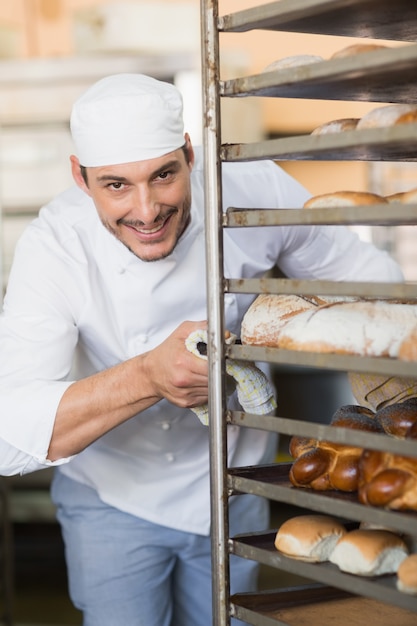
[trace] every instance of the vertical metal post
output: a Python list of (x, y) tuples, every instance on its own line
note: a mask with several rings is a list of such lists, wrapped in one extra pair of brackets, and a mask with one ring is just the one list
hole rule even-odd
[(219, 79), (219, 46), (217, 26), (218, 9), (216, 0), (201, 0), (202, 67), (203, 89), (203, 113), (204, 117), (203, 134), (205, 169), (205, 218), (206, 240), (208, 319), (209, 402), (210, 455), (211, 471), (211, 530), (212, 554), (213, 626), (226, 626), (230, 625), (229, 610), (229, 566), (228, 543), (228, 503), (226, 477), (227, 454), (225, 389), (224, 384), (224, 325), (222, 207), (221, 168), (219, 153), (221, 138), (218, 83)]

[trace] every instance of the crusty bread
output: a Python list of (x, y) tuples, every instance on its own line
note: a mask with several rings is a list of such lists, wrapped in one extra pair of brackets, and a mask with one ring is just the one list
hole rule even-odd
[[(290, 469), (289, 476), (290, 482), (297, 487), (309, 488), (318, 491), (337, 490), (347, 492), (353, 492), (357, 490), (359, 482), (359, 463), (364, 448), (310, 438), (291, 437), (289, 451), (294, 460)], [(337, 410), (332, 418), (331, 425), (336, 427), (349, 428), (366, 432), (383, 433), (382, 427), (374, 418), (372, 412), (367, 408), (348, 405)]]
[(404, 338), (399, 347), (398, 354), (398, 358), (409, 362), (417, 360), (417, 326), (416, 324)]
[(355, 130), (358, 122), (360, 118), (339, 118), (341, 119), (332, 120), (324, 123), (314, 129), (311, 133), (312, 136), (344, 132), (351, 130)]
[(304, 203), (304, 208), (319, 208), (353, 206), (357, 206), (379, 204), (386, 204), (387, 200), (382, 196), (369, 192), (347, 191), (336, 191), (318, 195), (312, 197)]
[(294, 517), (289, 519), (282, 524), (276, 535), (275, 542), (275, 546), (280, 552), (289, 557), (312, 562), (318, 562), (327, 561), (337, 542), (346, 532), (344, 525), (335, 518), (327, 515), (319, 515), (309, 514)]
[(364, 43), (355, 43), (347, 46), (339, 50), (332, 54), (331, 59), (337, 59), (352, 56), (363, 53), (370, 52), (387, 48), (388, 47), (382, 44)]
[(285, 57), (274, 61), (266, 66), (263, 71), (266, 72), (298, 67), (315, 63), (320, 62), (325, 59), (319, 55), (307, 54), (299, 54)]
[[(381, 301), (358, 301), (356, 302), (337, 302), (303, 312), (288, 320), (281, 329), (275, 343), (277, 347), (294, 350), (328, 353), (353, 354), (365, 356), (383, 356), (396, 357), (400, 346), (417, 322), (417, 306)], [(268, 345), (274, 345), (274, 338), (270, 335)], [(252, 328), (252, 335), (256, 336), (256, 328)]]
[(373, 109), (364, 115), (359, 121), (357, 125), (357, 130), (384, 127), (413, 122), (417, 121), (417, 106), (409, 104), (394, 104), (390, 105), (382, 106)]
[(417, 203), (417, 188), (406, 191), (399, 192), (385, 196), (389, 203), (398, 202), (405, 204), (412, 203)]
[(241, 330), (241, 339), (243, 343), (254, 345), (275, 345), (274, 338), (278, 335), (280, 330), (287, 321), (294, 316), (306, 310), (314, 309), (323, 304), (327, 303), (326, 299), (315, 296), (309, 296), (265, 294), (261, 294), (255, 300), (247, 311), (242, 321)]
[(397, 586), (398, 590), (411, 595), (417, 595), (417, 554), (410, 554), (400, 563), (397, 573)]
[(371, 530), (357, 529), (349, 532), (339, 539), (329, 559), (333, 563), (339, 567), (342, 571), (363, 576), (371, 576), (396, 573), (400, 564), (408, 555), (408, 550), (404, 541), (397, 535), (388, 531), (380, 530)]

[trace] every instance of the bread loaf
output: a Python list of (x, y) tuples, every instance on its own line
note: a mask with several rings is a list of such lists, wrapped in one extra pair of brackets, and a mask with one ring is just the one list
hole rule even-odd
[(289, 557), (301, 560), (313, 562), (318, 562), (327, 561), (337, 542), (346, 532), (344, 525), (335, 518), (330, 516), (309, 514), (291, 518), (282, 524), (276, 535), (275, 542), (275, 546), (280, 552)]
[(401, 563), (408, 555), (408, 550), (404, 541), (397, 534), (382, 530), (371, 530), (358, 529), (349, 532), (339, 539), (329, 559), (334, 564), (338, 566), (342, 571), (363, 576), (372, 576), (396, 573)]
[(417, 360), (417, 326), (412, 327), (409, 332), (406, 336), (405, 336), (400, 344), (398, 352), (398, 358), (410, 362)]
[(403, 438), (407, 437), (411, 427), (415, 424), (417, 424), (417, 398), (413, 397), (401, 402), (384, 407), (376, 412), (376, 418), (388, 435), (398, 438)]
[(280, 295), (270, 294), (261, 294), (255, 300), (247, 311), (242, 321), (241, 330), (241, 341), (244, 343), (254, 345), (272, 346), (276, 345), (274, 338), (278, 336), (280, 330), (290, 318), (304, 311), (314, 309), (328, 301), (323, 298), (316, 296)]
[[(290, 441), (289, 451), (294, 460), (290, 469), (289, 476), (290, 481), (294, 486), (314, 489), (318, 491), (337, 490), (348, 492), (356, 491), (359, 483), (359, 462), (364, 448), (310, 438), (292, 437)], [(374, 418), (372, 412), (367, 408), (348, 405), (337, 410), (331, 419), (331, 425), (346, 428), (350, 428), (366, 432), (383, 433), (382, 427)]]
[(358, 122), (360, 118), (342, 118), (340, 119), (332, 120), (324, 123), (314, 129), (311, 133), (312, 136), (319, 135), (330, 134), (334, 133), (345, 132), (351, 130), (355, 130)]
[(359, 474), (358, 499), (362, 504), (396, 510), (417, 510), (417, 458), (406, 457), (376, 450), (364, 450), (359, 462)]
[(361, 43), (355, 43), (357, 44), (352, 44), (345, 47), (340, 50), (335, 52), (330, 58), (335, 59), (344, 58), (355, 55), (379, 50), (388, 48), (384, 44)]
[(357, 125), (357, 130), (385, 127), (408, 123), (417, 121), (417, 106), (409, 104), (394, 104), (375, 108), (364, 115), (359, 121)]
[(410, 554), (400, 563), (397, 573), (397, 586), (398, 590), (411, 595), (417, 595), (417, 554)]
[(391, 203), (394, 202), (399, 202), (404, 204), (413, 203), (417, 203), (417, 189), (412, 189), (407, 191), (399, 192), (386, 196), (387, 201)]
[(290, 68), (294, 68), (319, 62), (324, 61), (323, 57), (319, 55), (307, 54), (300, 54), (298, 55), (293, 55), (278, 59), (269, 64), (265, 67), (263, 71), (267, 72), (285, 69)]
[(304, 208), (322, 208), (360, 206), (364, 205), (383, 204), (388, 204), (386, 198), (377, 194), (368, 192), (346, 191), (336, 191), (318, 195), (312, 197), (304, 203)]

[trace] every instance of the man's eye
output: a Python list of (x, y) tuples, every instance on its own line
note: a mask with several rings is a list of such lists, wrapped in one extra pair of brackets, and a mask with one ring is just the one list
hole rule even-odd
[(112, 182), (114, 183), (110, 183), (109, 187), (110, 185), (111, 188), (119, 190), (120, 189), (123, 187), (123, 183), (121, 182)]
[(158, 176), (158, 178), (162, 179), (166, 179), (170, 174), (170, 171), (165, 171), (161, 172)]

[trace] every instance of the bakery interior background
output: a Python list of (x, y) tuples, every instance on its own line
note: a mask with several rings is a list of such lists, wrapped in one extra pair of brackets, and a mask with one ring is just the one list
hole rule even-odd
[[(1, 273), (5, 287), (17, 237), (42, 204), (71, 183), (68, 161), (71, 145), (68, 129), (69, 112), (73, 99), (95, 80), (109, 73), (121, 71), (141, 71), (152, 74), (154, 68), (166, 67), (168, 77), (175, 81), (184, 94), (186, 125), (196, 145), (201, 140), (200, 47), (199, 0), (131, 0), (124, 1), (82, 0), (2, 0), (0, 4), (0, 149)], [(319, 125), (331, 120), (348, 117), (358, 118), (377, 105), (373, 103), (308, 101), (292, 99), (248, 98), (243, 102), (235, 103), (230, 99), (222, 103), (222, 140), (226, 142), (257, 141), (265, 138), (308, 134)], [(318, 55), (325, 59), (357, 40), (349, 38), (253, 31), (246, 33), (222, 35), (222, 79), (258, 73), (278, 59), (299, 54)], [(417, 187), (417, 166), (411, 163), (321, 162), (288, 162), (280, 164), (305, 185), (314, 195), (335, 191), (370, 191), (384, 196)], [(391, 227), (355, 227), (361, 237), (374, 240), (378, 245), (387, 249), (400, 261), (407, 280), (417, 280), (416, 226)], [(224, 14), (237, 10), (233, 0), (221, 0), (219, 13)], [(240, 0), (238, 8), (243, 9), (263, 4), (263, 0)], [(400, 45), (395, 42), (379, 42), (389, 46)]]

